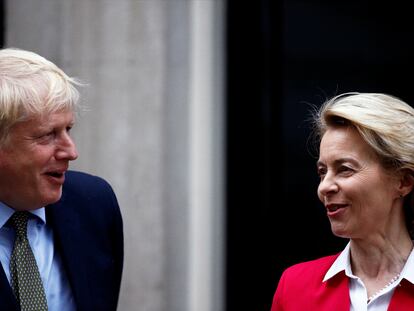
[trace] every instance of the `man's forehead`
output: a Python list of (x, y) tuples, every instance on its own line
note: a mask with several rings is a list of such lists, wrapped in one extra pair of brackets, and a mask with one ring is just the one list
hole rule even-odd
[(64, 111), (59, 111), (48, 113), (38, 114), (34, 114), (29, 116), (23, 120), (15, 124), (11, 129), (12, 132), (13, 129), (33, 127), (34, 128), (45, 128), (53, 126), (59, 124), (70, 124), (75, 122), (75, 115), (73, 111), (66, 110)]

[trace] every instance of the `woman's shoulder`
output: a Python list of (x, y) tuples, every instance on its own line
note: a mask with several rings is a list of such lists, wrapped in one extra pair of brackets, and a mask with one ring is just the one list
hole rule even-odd
[[(299, 263), (289, 267), (283, 273), (279, 281), (273, 300), (272, 311), (287, 310), (336, 310), (337, 297), (340, 297), (339, 301), (346, 301), (342, 298), (347, 296), (347, 283), (343, 282), (344, 278), (337, 278), (343, 286), (330, 286), (327, 282), (323, 282), (326, 273), (335, 261), (339, 254), (328, 256), (309, 261)], [(349, 310), (349, 306), (346, 308)]]
[(323, 257), (308, 261), (295, 264), (289, 267), (285, 270), (283, 274), (292, 277), (316, 276), (320, 277), (322, 273), (324, 275), (329, 269), (332, 265), (340, 253), (337, 254)]

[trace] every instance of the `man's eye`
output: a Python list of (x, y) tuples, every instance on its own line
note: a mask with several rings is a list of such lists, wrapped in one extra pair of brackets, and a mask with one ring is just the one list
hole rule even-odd
[(53, 138), (55, 135), (55, 131), (52, 131), (44, 133), (39, 136), (38, 135), (38, 139), (42, 140), (49, 139)]
[(352, 173), (353, 171), (353, 169), (347, 166), (341, 166), (340, 168), (339, 166), (338, 172), (343, 173)]

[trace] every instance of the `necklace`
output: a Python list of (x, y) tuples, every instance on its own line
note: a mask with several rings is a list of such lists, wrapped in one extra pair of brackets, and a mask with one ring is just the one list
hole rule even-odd
[(392, 278), (384, 287), (380, 289), (370, 296), (368, 297), (367, 302), (369, 302), (383, 291), (386, 289), (398, 280), (400, 276), (400, 274), (398, 274)]

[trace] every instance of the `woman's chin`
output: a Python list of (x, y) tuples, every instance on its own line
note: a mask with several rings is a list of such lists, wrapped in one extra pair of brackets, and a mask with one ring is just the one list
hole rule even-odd
[(333, 234), (338, 237), (343, 238), (350, 238), (350, 231), (345, 228), (341, 226), (341, 227), (339, 226), (331, 225), (331, 229)]

